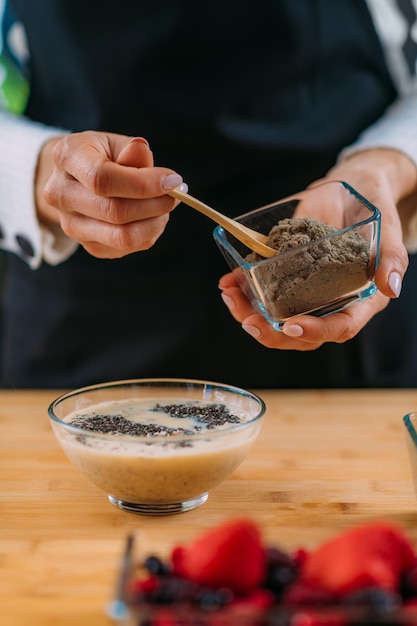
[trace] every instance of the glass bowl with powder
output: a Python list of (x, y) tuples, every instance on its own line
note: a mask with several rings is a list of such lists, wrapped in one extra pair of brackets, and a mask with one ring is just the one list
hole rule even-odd
[(60, 445), (72, 463), (93, 483), (104, 491), (112, 504), (123, 510), (150, 515), (159, 515), (183, 512), (196, 508), (206, 501), (209, 491), (227, 478), (242, 462), (259, 433), (266, 406), (260, 397), (242, 389), (219, 383), (195, 380), (173, 379), (138, 379), (112, 382), (77, 389), (60, 396), (52, 402), (48, 409), (51, 426)]
[(381, 215), (378, 208), (343, 181), (330, 181), (316, 186), (236, 218), (240, 222), (256, 231), (268, 236), (268, 245), (278, 251), (277, 255), (267, 259), (251, 251), (220, 226), (214, 229), (214, 238), (244, 292), (256, 310), (262, 314), (276, 330), (280, 330), (287, 319), (295, 315), (304, 314), (323, 316), (342, 310), (373, 295), (377, 289), (373, 279), (379, 260), (380, 230)]

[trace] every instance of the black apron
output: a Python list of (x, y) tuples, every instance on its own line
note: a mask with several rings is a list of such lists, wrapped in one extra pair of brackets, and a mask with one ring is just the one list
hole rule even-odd
[[(11, 7), (26, 28), (30, 50), (31, 91), (27, 111), (29, 118), (75, 131), (93, 129), (145, 136), (150, 142), (157, 165), (171, 167), (182, 174), (192, 193), (233, 217), (303, 188), (331, 168), (340, 149), (354, 140), (362, 130), (378, 119), (396, 96), (366, 5), (362, 0), (259, 0), (255, 3), (241, 0), (216, 0), (211, 2), (136, 0), (108, 3), (96, 0), (12, 0)], [(97, 260), (80, 248), (73, 257), (55, 268), (44, 264), (34, 272), (20, 259), (10, 254), (8, 276), (3, 299), (2, 380), (3, 387), (72, 387), (116, 379), (159, 376), (204, 378), (254, 388), (415, 386), (417, 380), (416, 294), (413, 288), (414, 262), (408, 272), (401, 298), (376, 317), (355, 339), (343, 345), (329, 344), (310, 354), (267, 349), (248, 336), (232, 318), (220, 298), (217, 282), (228, 269), (212, 238), (213, 223), (182, 204), (172, 214), (165, 232), (152, 249), (117, 260)], [(404, 341), (399, 343), (394, 327), (403, 329)]]

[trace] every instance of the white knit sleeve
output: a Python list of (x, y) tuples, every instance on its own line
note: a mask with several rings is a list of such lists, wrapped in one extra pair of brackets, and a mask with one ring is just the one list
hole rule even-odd
[(389, 148), (399, 150), (405, 154), (417, 165), (417, 83), (415, 92), (405, 97), (398, 99), (377, 122), (364, 131), (359, 137), (355, 143), (341, 151), (340, 159), (344, 159), (353, 154), (362, 150), (373, 148)]
[[(416, 93), (400, 99), (393, 104), (379, 120), (360, 135), (356, 142), (343, 150), (339, 156), (339, 161), (343, 160), (351, 155), (361, 151), (373, 148), (388, 148), (400, 151), (409, 157), (417, 167), (417, 90)], [(407, 225), (407, 230), (404, 234), (404, 241), (409, 253), (417, 253), (417, 197), (415, 209)]]
[(29, 121), (27, 118), (15, 116), (0, 109), (0, 248), (17, 254), (34, 269), (38, 268), (42, 261), (54, 265), (66, 260), (76, 249), (78, 244), (58, 229), (50, 230), (40, 224), (36, 216), (34, 182), (39, 152), (42, 146), (49, 138), (63, 134), (62, 129), (49, 127)]
[[(417, 18), (415, 13), (406, 14), (400, 3), (393, 0), (366, 0), (384, 54), (387, 67), (399, 95), (397, 99), (387, 110), (383, 116), (361, 134), (355, 143), (343, 150), (339, 156), (339, 161), (361, 151), (374, 148), (385, 148), (398, 150), (408, 156), (411, 161), (417, 166), (417, 58), (412, 67), (405, 53), (405, 44), (408, 37), (416, 43), (417, 39)], [(405, 244), (409, 252), (417, 252), (417, 198), (416, 205), (404, 236)], [(417, 9), (417, 0), (413, 1)]]

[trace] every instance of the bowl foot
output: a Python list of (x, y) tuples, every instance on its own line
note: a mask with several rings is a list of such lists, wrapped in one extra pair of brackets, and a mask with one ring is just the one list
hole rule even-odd
[(208, 493), (204, 493), (198, 497), (179, 502), (167, 503), (148, 503), (130, 502), (119, 499), (109, 493), (108, 497), (109, 501), (115, 506), (120, 509), (138, 514), (149, 515), (164, 515), (175, 514), (192, 510), (200, 506), (205, 503), (208, 497)]

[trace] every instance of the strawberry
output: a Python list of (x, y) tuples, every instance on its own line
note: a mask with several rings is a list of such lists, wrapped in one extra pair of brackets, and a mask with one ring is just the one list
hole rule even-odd
[(398, 591), (400, 583), (401, 576), (416, 564), (417, 558), (410, 542), (399, 528), (391, 524), (381, 521), (354, 527), (326, 542), (310, 553), (305, 560), (301, 568), (300, 579), (302, 583), (326, 590), (339, 597), (365, 587), (378, 586), (387, 590)]
[(299, 606), (328, 606), (335, 603), (335, 596), (326, 590), (315, 586), (313, 587), (304, 583), (296, 581), (287, 587), (284, 591), (281, 597), (281, 601), (284, 606), (294, 607)]
[(245, 518), (230, 520), (206, 532), (189, 545), (176, 547), (172, 554), (172, 561), (174, 572), (200, 585), (215, 588), (226, 587), (239, 595), (244, 595), (257, 588), (263, 581), (266, 567), (265, 552), (258, 527), (251, 521)]

